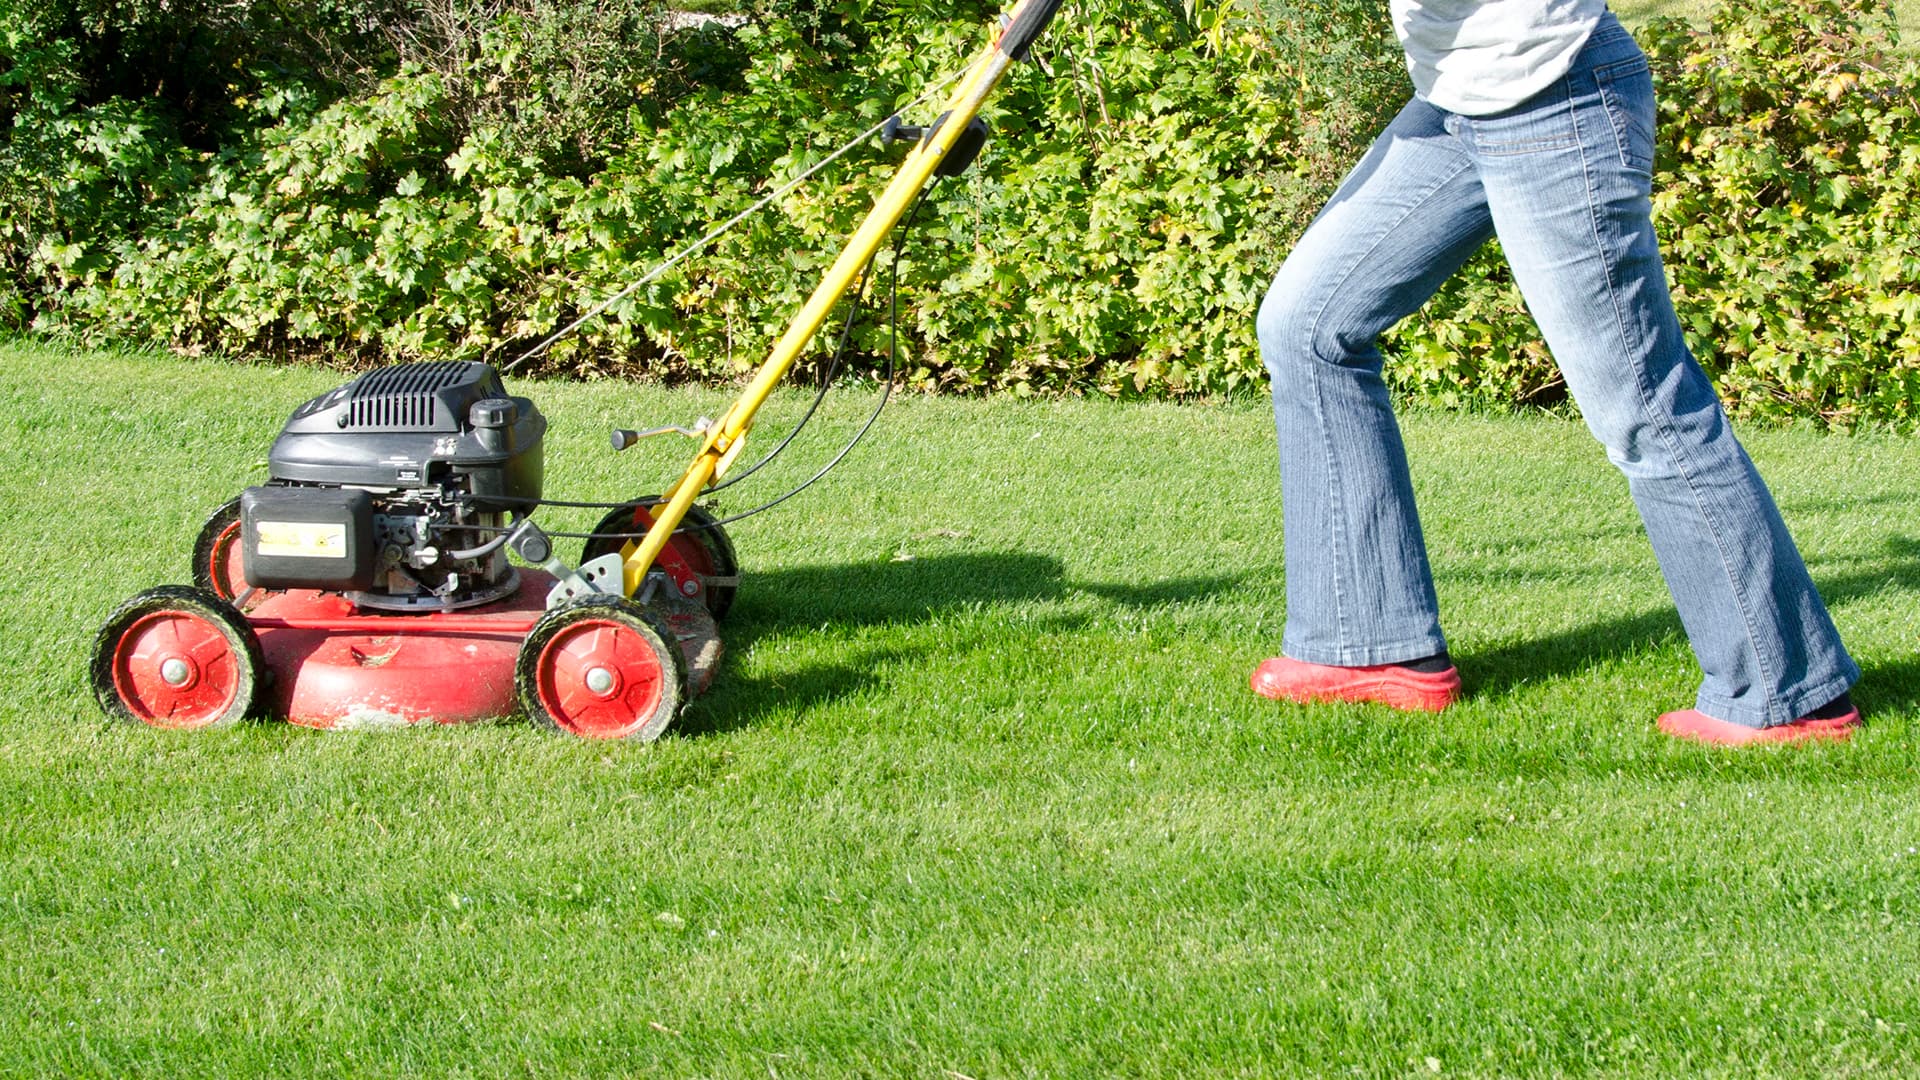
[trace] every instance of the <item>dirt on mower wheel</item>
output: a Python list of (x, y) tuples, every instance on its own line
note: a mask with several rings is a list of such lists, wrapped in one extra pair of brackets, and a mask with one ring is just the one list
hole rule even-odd
[(662, 617), (622, 597), (594, 595), (574, 598), (546, 612), (529, 633), (518, 654), (515, 674), (516, 692), (530, 719), (551, 729), (583, 737), (651, 741), (661, 735), (688, 697), (686, 661), (671, 629)]
[(103, 710), (114, 719), (168, 729), (208, 729), (232, 726), (253, 711), (265, 668), (257, 635), (240, 614), (214, 593), (200, 588), (169, 586), (145, 591), (117, 607), (96, 635), (90, 666), (91, 685)]
[[(731, 582), (741, 573), (735, 550), (724, 528), (711, 513), (696, 505), (689, 507), (681, 526), (673, 535), (667, 546), (703, 579), (730, 579), (725, 583), (707, 583), (704, 589), (704, 605), (716, 621), (725, 617), (737, 594), (737, 585)], [(626, 542), (618, 534), (645, 533), (655, 520), (648, 505), (615, 507), (592, 530), (596, 535), (584, 543), (581, 558), (583, 564), (606, 554), (618, 552)]]

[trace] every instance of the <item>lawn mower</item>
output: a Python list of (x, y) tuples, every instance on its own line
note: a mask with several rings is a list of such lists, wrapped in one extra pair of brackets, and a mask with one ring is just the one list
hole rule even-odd
[[(658, 496), (613, 504), (587, 540), (576, 565), (565, 562), (532, 516), (542, 504), (544, 416), (531, 400), (508, 393), (499, 368), (472, 361), (410, 363), (371, 371), (296, 408), (268, 453), (269, 479), (217, 509), (202, 528), (193, 553), (193, 587), (163, 585), (120, 604), (97, 634), (89, 668), (94, 693), (109, 716), (162, 728), (219, 728), (259, 711), (319, 729), (475, 721), (523, 712), (541, 725), (583, 737), (652, 740), (712, 680), (720, 652), (718, 628), (740, 585), (740, 566), (722, 521), (696, 503), (736, 464), (758, 412), (893, 231), (937, 176), (958, 174), (970, 164), (987, 137), (977, 111), (1012, 62), (1023, 58), (1063, 0), (1019, 0), (1004, 16), (997, 38), (969, 63), (933, 125), (909, 128), (897, 113), (873, 131), (914, 145), (869, 213), (730, 409), (716, 422), (613, 434), (615, 451), (648, 436), (678, 432), (700, 443), (682, 477)], [(743, 213), (516, 359), (508, 371), (716, 237)]]

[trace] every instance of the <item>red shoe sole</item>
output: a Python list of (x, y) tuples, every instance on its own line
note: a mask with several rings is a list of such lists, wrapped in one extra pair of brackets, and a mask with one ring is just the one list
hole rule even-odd
[(1861, 723), (1858, 709), (1832, 719), (1802, 718), (1787, 724), (1764, 728), (1753, 728), (1714, 718), (1690, 709), (1662, 714), (1656, 724), (1661, 731), (1675, 738), (1719, 746), (1731, 746), (1761, 743), (1788, 744), (1814, 740), (1846, 741)]
[(1283, 656), (1264, 661), (1253, 673), (1249, 682), (1254, 692), (1270, 699), (1307, 703), (1334, 701), (1377, 703), (1412, 711), (1440, 712), (1457, 700), (1462, 690), (1458, 670), (1451, 667), (1442, 672), (1424, 673), (1397, 665), (1349, 667), (1305, 663)]

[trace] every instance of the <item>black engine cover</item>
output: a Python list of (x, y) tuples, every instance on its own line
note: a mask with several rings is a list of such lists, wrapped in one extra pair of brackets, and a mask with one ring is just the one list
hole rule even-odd
[(294, 412), (269, 452), (269, 473), (275, 482), (394, 489), (442, 488), (480, 497), (499, 496), (512, 500), (537, 499), (542, 494), (544, 417), (530, 399), (508, 396), (498, 372), (484, 363), (451, 361), (400, 365), (375, 370), (306, 403)]

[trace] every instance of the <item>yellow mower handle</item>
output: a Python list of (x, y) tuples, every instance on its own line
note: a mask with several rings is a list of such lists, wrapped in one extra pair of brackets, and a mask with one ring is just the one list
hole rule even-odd
[(633, 596), (698, 496), (727, 471), (738, 456), (759, 409), (791, 369), (833, 309), (915, 201), (1013, 61), (1022, 59), (1065, 0), (1020, 0), (1007, 12), (1001, 34), (973, 60), (948, 102), (945, 118), (915, 146), (737, 401), (721, 419), (706, 429), (702, 446), (678, 483), (665, 493), (646, 535), (623, 545), (623, 592)]

